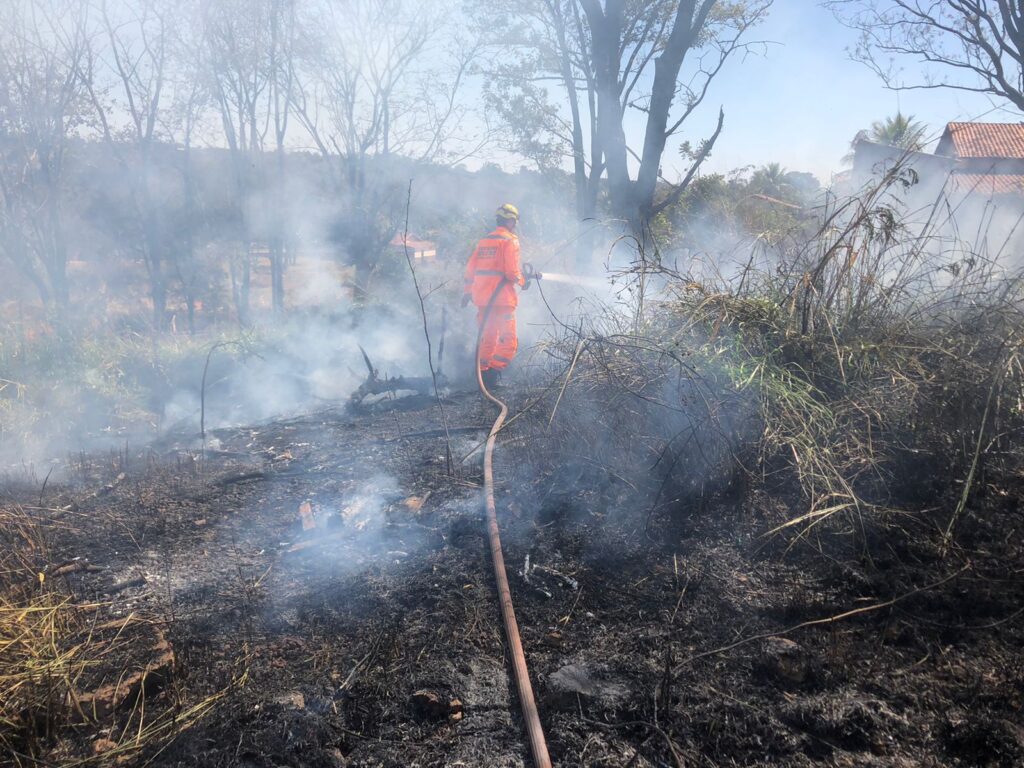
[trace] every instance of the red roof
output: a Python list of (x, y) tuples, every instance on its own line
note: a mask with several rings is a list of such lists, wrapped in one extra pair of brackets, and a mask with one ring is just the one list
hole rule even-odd
[(403, 234), (397, 233), (390, 242), (390, 245), (397, 247), (404, 247), (406, 244), (412, 251), (431, 251), (436, 249), (436, 244), (432, 242), (419, 239), (409, 234), (403, 245)]
[(993, 196), (1000, 195), (1024, 195), (1024, 174), (993, 174), (955, 173), (950, 177), (948, 185), (951, 191)]
[(936, 154), (965, 158), (1001, 158), (1024, 159), (1024, 123), (972, 123), (950, 122), (936, 149)]

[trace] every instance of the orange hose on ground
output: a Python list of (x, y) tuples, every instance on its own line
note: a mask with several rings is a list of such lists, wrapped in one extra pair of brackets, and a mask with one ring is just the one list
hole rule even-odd
[(534, 764), (538, 768), (551, 768), (551, 762), (532, 687), (513, 606), (509, 584), (504, 563), (496, 512), (493, 478), (493, 454), (497, 435), (508, 414), (507, 405), (492, 394), (484, 384), (479, 363), (480, 349), (484, 330), (499, 291), (507, 281), (503, 280), (495, 289), (481, 319), (476, 348), (476, 368), (478, 385), (484, 397), (499, 407), (500, 411), (492, 426), (485, 446), (484, 459), (484, 482), (487, 529), (502, 615), (513, 666), (513, 674), (529, 741)]

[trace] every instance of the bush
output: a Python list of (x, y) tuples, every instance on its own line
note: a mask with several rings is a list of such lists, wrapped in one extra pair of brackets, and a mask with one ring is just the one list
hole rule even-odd
[(602, 464), (628, 472), (633, 484), (649, 498), (651, 511), (754, 487), (799, 491), (798, 511), (775, 529), (801, 533), (822, 525), (843, 525), (860, 534), (869, 523), (884, 523), (900, 510), (925, 508), (957, 491), (940, 524), (948, 542), (956, 521), (977, 491), (979, 474), (999, 462), (1016, 461), (1024, 374), (1020, 360), (1024, 325), (1020, 275), (1002, 270), (999, 254), (984, 258), (985, 243), (966, 244), (955, 237), (956, 223), (939, 208), (915, 214), (908, 211), (915, 177), (897, 167), (877, 184), (848, 199), (817, 209), (813, 228), (802, 222), (803, 239), (781, 238), (775, 250), (732, 275), (682, 274), (643, 252), (621, 276), (632, 286), (634, 302), (627, 313), (615, 307), (547, 344), (547, 351), (565, 366), (573, 359), (573, 396), (560, 404), (562, 447), (579, 453), (581, 445)]

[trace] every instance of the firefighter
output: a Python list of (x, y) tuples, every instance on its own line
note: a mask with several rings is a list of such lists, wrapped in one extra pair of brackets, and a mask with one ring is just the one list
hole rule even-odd
[[(477, 308), (478, 327), (483, 324), (489, 303), (491, 308), (480, 337), (479, 364), (485, 386), (497, 385), (501, 373), (510, 363), (516, 354), (518, 343), (516, 328), (515, 311), (518, 301), (516, 288), (526, 285), (520, 263), (520, 247), (516, 229), (520, 213), (513, 204), (504, 204), (496, 211), (496, 229), (479, 242), (469, 260), (465, 272), (465, 282), (462, 306), (467, 306), (471, 300)], [(491, 296), (498, 292), (491, 305)]]

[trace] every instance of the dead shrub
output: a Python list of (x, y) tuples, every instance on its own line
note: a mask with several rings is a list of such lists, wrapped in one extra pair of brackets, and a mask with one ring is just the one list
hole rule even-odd
[(914, 174), (898, 166), (877, 184), (845, 200), (826, 204), (804, 223), (804, 238), (781, 238), (769, 255), (762, 251), (734, 275), (681, 273), (640, 249), (633, 264), (620, 275), (634, 289), (629, 309), (609, 308), (550, 340), (544, 350), (564, 368), (573, 357), (572, 395), (559, 403), (559, 450), (582, 455), (622, 473), (650, 502), (650, 508), (688, 509), (694, 497), (705, 500), (752, 487), (799, 492), (797, 512), (774, 529), (801, 536), (824, 524), (862, 535), (868, 526), (887, 525), (908, 511), (921, 510), (955, 494), (938, 523), (947, 546), (960, 516), (977, 494), (981, 473), (1019, 459), (1022, 412), (1024, 312), (1023, 276), (1002, 267), (1005, 246), (990, 250), (983, 230), (971, 244), (958, 237), (955, 208), (940, 200), (929, 208), (909, 210)]

